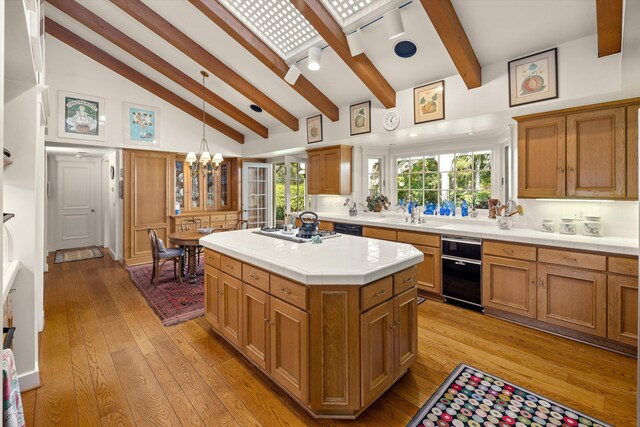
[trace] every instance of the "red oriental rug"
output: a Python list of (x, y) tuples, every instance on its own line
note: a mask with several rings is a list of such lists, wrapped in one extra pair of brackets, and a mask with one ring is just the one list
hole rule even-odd
[(174, 278), (173, 267), (169, 262), (161, 270), (158, 286), (151, 283), (152, 264), (128, 267), (127, 270), (132, 281), (161, 320), (164, 326), (170, 326), (196, 318), (204, 315), (204, 260), (201, 259), (197, 271), (196, 284), (190, 284), (187, 278), (183, 276), (183, 284)]

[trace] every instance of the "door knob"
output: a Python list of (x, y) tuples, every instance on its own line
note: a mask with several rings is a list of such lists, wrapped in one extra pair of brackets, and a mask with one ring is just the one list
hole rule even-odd
[(92, 214), (94, 211), (95, 213), (95, 209), (91, 209)]

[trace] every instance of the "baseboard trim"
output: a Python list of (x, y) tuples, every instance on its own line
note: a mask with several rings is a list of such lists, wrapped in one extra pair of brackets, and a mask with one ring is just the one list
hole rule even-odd
[(24, 392), (36, 388), (40, 386), (39, 369), (36, 363), (36, 370), (28, 372), (18, 375), (19, 384), (21, 392)]
[(44, 311), (40, 311), (39, 315), (38, 316), (38, 332), (42, 332), (44, 328), (45, 320), (45, 315)]
[(108, 252), (114, 261), (117, 261), (117, 255), (113, 252), (111, 248), (107, 248), (108, 250)]

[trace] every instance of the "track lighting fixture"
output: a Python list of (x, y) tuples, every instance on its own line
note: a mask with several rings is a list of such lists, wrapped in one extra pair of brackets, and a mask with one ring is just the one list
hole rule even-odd
[(320, 69), (322, 51), (320, 47), (310, 47), (308, 53), (308, 65), (307, 65), (309, 70), (315, 71)]
[(294, 64), (290, 65), (288, 70), (284, 78), (285, 81), (291, 85), (294, 85), (301, 74), (301, 70)]
[(389, 39), (393, 39), (402, 35), (406, 32), (405, 31), (402, 19), (401, 12), (399, 8), (394, 8), (388, 12), (383, 16)]

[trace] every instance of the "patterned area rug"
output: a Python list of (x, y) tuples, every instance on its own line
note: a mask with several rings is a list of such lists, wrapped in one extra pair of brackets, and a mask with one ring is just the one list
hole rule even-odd
[(97, 247), (90, 247), (86, 248), (75, 249), (65, 250), (60, 250), (56, 251), (55, 255), (54, 264), (77, 261), (92, 259), (97, 258), (102, 258), (103, 254), (101, 250)]
[(170, 326), (204, 315), (204, 262), (202, 258), (196, 272), (197, 279), (195, 284), (189, 284), (187, 278), (183, 278), (182, 284), (174, 278), (173, 265), (169, 262), (162, 268), (158, 285), (151, 284), (152, 265), (150, 264), (128, 267), (127, 270), (132, 281), (146, 299), (149, 305), (161, 320), (164, 326)]
[(556, 402), (465, 364), (460, 364), (456, 368), (410, 422), (408, 427), (520, 427), (613, 427), (610, 425), (562, 405)]

